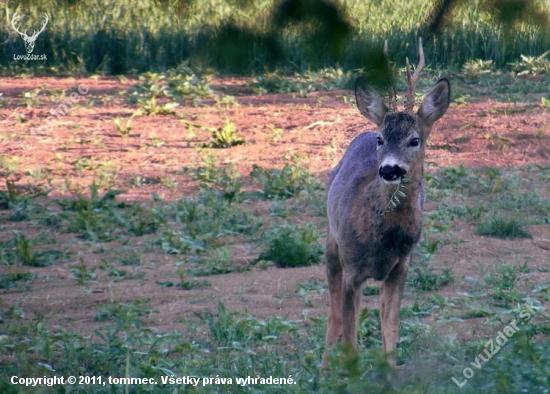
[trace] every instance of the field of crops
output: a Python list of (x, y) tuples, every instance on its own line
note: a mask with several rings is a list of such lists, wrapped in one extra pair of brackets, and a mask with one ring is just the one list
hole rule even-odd
[[(317, 8), (310, 20), (298, 8), (274, 6), (272, 1), (53, 1), (4, 3), (6, 23), (0, 27), (0, 67), (0, 393), (185, 393), (189, 392), (298, 393), (548, 393), (550, 385), (550, 137), (548, 126), (550, 106), (550, 45), (547, 21), (548, 0), (528, 2), (472, 1), (458, 2), (438, 34), (425, 39), (427, 67), (416, 91), (420, 97), (442, 75), (452, 80), (451, 106), (428, 140), (425, 174), (426, 195), (423, 236), (415, 252), (405, 288), (395, 370), (387, 364), (381, 352), (379, 283), (369, 280), (363, 290), (357, 352), (336, 346), (327, 372), (320, 371), (329, 297), (323, 263), (326, 232), (325, 182), (354, 135), (373, 126), (358, 113), (352, 88), (358, 69), (376, 75), (383, 40), (388, 38), (393, 75), (399, 93), (405, 88), (404, 56), (414, 57), (417, 34), (430, 12), (427, 1), (348, 1), (336, 4), (311, 0), (285, 3)], [(48, 27), (37, 37), (34, 54), (46, 53), (48, 61), (13, 61), (26, 48), (9, 23), (15, 9), (38, 25), (44, 12), (50, 15)], [(316, 43), (326, 22), (337, 26), (343, 20), (350, 30), (326, 48)], [(506, 18), (512, 9), (521, 19)]]
[[(331, 2), (327, 0), (288, 0), (284, 2), (240, 0), (211, 0), (207, 1), (149, 0), (49, 0), (38, 3), (25, 0), (5, 3), (0, 35), (3, 49), (0, 53), (0, 64), (5, 71), (19, 72), (50, 73), (65, 75), (77, 72), (120, 74), (167, 70), (186, 62), (197, 68), (244, 74), (280, 69), (286, 72), (300, 72), (338, 65), (345, 68), (375, 68), (382, 43), (388, 39), (391, 60), (399, 60), (411, 55), (411, 48), (415, 49), (418, 34), (424, 36), (426, 53), (436, 69), (458, 69), (469, 60), (491, 60), (498, 68), (517, 61), (520, 55), (539, 56), (550, 49), (547, 11), (550, 7), (549, 0), (522, 1), (486, 0), (472, 0), (456, 2), (451, 14), (443, 18), (436, 31), (430, 31), (431, 0), (412, 1), (402, 0), (356, 1)], [(26, 16), (20, 23), (25, 30), (39, 29), (45, 14), (50, 16), (49, 25), (35, 42), (34, 54), (46, 54), (48, 60), (27, 65), (13, 61), (13, 54), (21, 53), (22, 40), (10, 24), (14, 10)]]

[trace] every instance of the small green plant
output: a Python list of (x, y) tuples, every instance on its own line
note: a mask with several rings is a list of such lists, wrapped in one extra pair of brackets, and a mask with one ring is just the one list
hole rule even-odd
[(94, 272), (96, 268), (89, 268), (84, 262), (83, 258), (81, 256), (79, 265), (75, 265), (68, 267), (73, 274), (75, 282), (80, 286), (84, 287), (89, 291), (89, 285), (96, 282), (97, 276)]
[(494, 66), (492, 60), (474, 59), (476, 60), (471, 60), (465, 63), (462, 68), (463, 75), (468, 78), (473, 78), (478, 79), (483, 74), (488, 74), (492, 72)]
[(144, 115), (148, 116), (161, 115), (175, 115), (174, 109), (180, 104), (173, 102), (169, 102), (162, 105), (157, 104), (156, 98), (154, 96), (147, 99), (138, 99), (138, 104), (139, 108), (135, 114), (136, 115)]
[(110, 189), (115, 187), (117, 178), (119, 173), (122, 168), (118, 164), (114, 162), (109, 160), (102, 163), (98, 164), (97, 169), (98, 173), (98, 177), (96, 182), (96, 186), (100, 189)]
[(0, 274), (0, 289), (7, 289), (12, 288), (17, 286), (16, 282), (22, 281), (27, 282), (33, 280), (35, 276), (32, 273), (28, 272), (26, 273), (16, 273)]
[(15, 173), (19, 167), (18, 160), (20, 159), (16, 156), (0, 155), (0, 175), (7, 179)]
[(130, 252), (122, 254), (118, 257), (118, 259), (122, 265), (127, 266), (139, 266), (141, 263), (142, 255), (139, 253), (132, 251), (130, 251)]
[(412, 182), (410, 178), (404, 176), (400, 178), (395, 191), (390, 198), (388, 203), (383, 210), (382, 215), (390, 212), (398, 206), (401, 202), (398, 197), (405, 198), (407, 197), (404, 191), (408, 189), (404, 184)]
[(496, 216), (486, 220), (482, 220), (478, 223), (477, 234), (485, 236), (488, 236), (500, 238), (508, 238), (512, 239), (519, 238), (532, 238), (532, 236), (524, 227), (523, 223), (519, 220), (515, 218), (509, 218), (500, 216)]
[(28, 186), (26, 193), (20, 188), (16, 187), (13, 181), (6, 180), (6, 191), (0, 190), (0, 209), (10, 209), (11, 211), (8, 217), (9, 220), (15, 222), (30, 220), (37, 217), (47, 209), (41, 204), (36, 202), (37, 198), (48, 195), (51, 189), (43, 189), (39, 186)]
[(363, 295), (368, 296), (379, 295), (380, 293), (380, 287), (378, 286), (366, 285), (368, 286), (364, 286), (363, 291)]
[(518, 267), (509, 264), (503, 261), (497, 260), (497, 265), (493, 269), (489, 270), (484, 276), (485, 283), (488, 288), (492, 288), (502, 290), (509, 290), (513, 289), (518, 278), (517, 274), (518, 272)]
[(304, 283), (297, 283), (298, 291), (299, 295), (303, 298), (306, 306), (309, 307), (313, 307), (312, 300), (311, 292), (317, 292), (321, 296), (327, 291), (327, 287), (325, 285), (314, 280), (309, 280)]
[(277, 142), (283, 140), (284, 131), (282, 128), (278, 128), (272, 125), (268, 125), (268, 129), (272, 132), (273, 135), (270, 137), (268, 139), (269, 142)]
[(211, 286), (211, 283), (208, 281), (200, 281), (194, 278), (188, 279), (186, 274), (182, 266), (187, 262), (185, 261), (177, 261), (176, 264), (179, 278), (179, 282), (176, 286), (184, 290), (191, 290), (199, 288)]
[(147, 72), (142, 74), (138, 77), (139, 83), (134, 85), (134, 95), (138, 95), (150, 97), (154, 98), (159, 97), (170, 97), (171, 93), (167, 84), (165, 75), (152, 72)]
[(245, 142), (244, 138), (238, 134), (237, 128), (235, 124), (230, 120), (226, 118), (224, 125), (220, 128), (217, 129), (212, 132), (212, 141), (205, 145), (206, 147), (213, 148), (228, 148), (230, 147), (244, 144)]
[(41, 88), (37, 88), (23, 93), (21, 97), (21, 101), (25, 106), (28, 110), (35, 106), (40, 104), (41, 102), (38, 98), (39, 95), (42, 90)]
[(137, 236), (141, 236), (155, 233), (160, 227), (163, 222), (163, 220), (155, 215), (153, 210), (139, 204), (135, 204), (127, 209), (122, 210), (121, 214), (117, 216), (118, 221), (125, 227), (130, 234)]
[(119, 190), (108, 190), (103, 196), (99, 197), (99, 191), (97, 185), (93, 184), (90, 188), (90, 199), (78, 193), (76, 200), (58, 200), (57, 203), (62, 210), (58, 215), (62, 221), (62, 229), (68, 232), (72, 232), (79, 233), (82, 238), (93, 240), (112, 240), (115, 233), (120, 224), (117, 217), (114, 213), (117, 207), (121, 207), (116, 201), (116, 196), (124, 192)]
[(539, 56), (531, 56), (521, 55), (520, 57), (521, 61), (517, 62), (510, 63), (510, 65), (517, 74), (518, 75), (539, 75), (547, 73), (550, 71), (550, 61), (548, 58), (550, 51), (547, 51)]
[(199, 255), (194, 259), (190, 259), (198, 266), (195, 268), (186, 270), (186, 273), (196, 276), (204, 276), (224, 274), (235, 271), (231, 264), (232, 257), (229, 248), (226, 246), (212, 252), (205, 256)]
[(126, 124), (124, 128), (121, 124), (121, 119), (117, 116), (114, 121), (114, 123), (119, 133), (121, 134), (122, 138), (126, 138), (130, 135), (132, 128), (131, 126), (132, 118), (131, 116), (126, 122)]
[(223, 199), (229, 202), (240, 201), (243, 194), (241, 176), (233, 166), (222, 165), (218, 165), (216, 156), (207, 154), (202, 156), (202, 166), (195, 168), (184, 167), (184, 172), (191, 175), (195, 181), (199, 181), (202, 188), (210, 190), (212, 185), (215, 185)]
[(149, 139), (150, 143), (147, 145), (150, 147), (154, 147), (158, 149), (158, 148), (162, 147), (165, 143), (161, 138), (155, 136), (151, 136)]
[(429, 265), (429, 258), (424, 258), (412, 266), (409, 274), (406, 281), (418, 292), (432, 291), (436, 290), (453, 282), (454, 278), (452, 272), (452, 268), (445, 268), (439, 273), (437, 273), (435, 268)]
[(308, 169), (303, 167), (298, 163), (292, 165), (286, 164), (281, 170), (275, 169), (271, 170), (265, 169), (255, 164), (253, 165), (253, 169), (249, 176), (255, 179), (263, 185), (263, 192), (266, 198), (289, 198), (298, 194), (303, 190), (310, 192), (316, 190), (322, 189), (323, 185)]
[(127, 275), (127, 271), (118, 268), (104, 259), (100, 259), (100, 269), (106, 271), (109, 277), (113, 279), (116, 283), (120, 281)]
[(192, 250), (198, 253), (202, 252), (204, 249), (204, 247), (200, 241), (189, 236), (183, 233), (178, 232), (172, 229), (167, 229), (161, 233), (159, 238), (159, 242), (162, 250), (169, 254), (185, 255), (191, 252)]
[(472, 181), (467, 170), (462, 163), (458, 167), (442, 168), (435, 174), (426, 174), (426, 177), (432, 187), (442, 190), (446, 189), (455, 190), (463, 190), (471, 187)]
[(188, 64), (182, 64), (175, 69), (167, 71), (168, 77), (167, 81), (170, 88), (171, 94), (175, 97), (179, 97), (188, 102), (192, 102), (192, 104), (197, 105), (205, 98), (217, 98), (209, 84), (209, 78), (210, 77), (198, 74), (189, 67)]
[(40, 241), (40, 237), (29, 239), (24, 233), (16, 231), (18, 232), (14, 232), (14, 238), (9, 239), (5, 242), (0, 244), (2, 248), (0, 251), (0, 264), (14, 265), (19, 263), (26, 266), (37, 267), (44, 267), (52, 264), (57, 260), (62, 259), (67, 257), (67, 252), (52, 249), (37, 251), (37, 245)]
[(278, 268), (290, 268), (302, 266), (308, 266), (319, 262), (323, 251), (321, 246), (318, 241), (319, 235), (311, 226), (301, 227), (291, 224), (287, 224), (273, 229), (267, 234), (266, 238), (264, 251), (258, 257), (250, 263), (254, 265), (260, 261), (273, 261)]

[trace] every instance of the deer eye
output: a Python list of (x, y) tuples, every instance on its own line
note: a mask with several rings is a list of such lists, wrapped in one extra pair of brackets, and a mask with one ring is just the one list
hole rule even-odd
[(419, 145), (420, 141), (419, 142), (419, 138), (413, 138), (410, 142), (410, 146), (411, 146), (415, 147)]
[(381, 138), (379, 137), (381, 136), (377, 136), (376, 140), (378, 148), (379, 147), (383, 145), (383, 142)]

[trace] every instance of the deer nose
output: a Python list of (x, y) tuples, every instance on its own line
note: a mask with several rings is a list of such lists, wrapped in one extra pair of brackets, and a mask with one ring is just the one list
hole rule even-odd
[(379, 168), (379, 176), (383, 178), (384, 180), (389, 181), (394, 181), (405, 175), (407, 171), (397, 165), (384, 165)]

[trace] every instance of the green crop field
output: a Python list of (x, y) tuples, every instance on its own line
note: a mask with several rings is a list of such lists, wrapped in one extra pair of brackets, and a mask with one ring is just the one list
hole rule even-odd
[(547, 11), (550, 7), (548, 0), (518, 1), (469, 0), (457, 2), (452, 13), (446, 17), (438, 32), (430, 32), (427, 20), (434, 2), (429, 0), (413, 1), (398, 0), (329, 2), (311, 0), (289, 1), (297, 6), (277, 6), (286, 2), (239, 0), (182, 1), (168, 0), (116, 0), (50, 0), (38, 3), (26, 1), (4, 3), (3, 23), (0, 29), (0, 39), (3, 44), (0, 65), (7, 71), (18, 71), (22, 64), (13, 61), (13, 55), (21, 45), (21, 40), (10, 24), (12, 13), (17, 10), (31, 19), (23, 22), (38, 28), (44, 13), (50, 16), (49, 26), (36, 43), (35, 52), (47, 54), (47, 62), (38, 62), (31, 68), (34, 72), (55, 73), (80, 72), (118, 74), (165, 70), (186, 62), (197, 68), (213, 68), (221, 72), (247, 73), (278, 69), (297, 71), (339, 65), (345, 68), (360, 68), (369, 66), (373, 53), (388, 39), (391, 59), (401, 59), (406, 55), (411, 56), (411, 47), (416, 48), (417, 36), (424, 35), (427, 54), (435, 67), (446, 69), (460, 68), (466, 62), (478, 59), (493, 61), (497, 68), (518, 60), (520, 55), (539, 56), (550, 49)]
[[(430, 27), (433, 1), (223, 0), (46, 0), (2, 2), (0, 74), (0, 393), (491, 393), (550, 393), (550, 132), (550, 0), (459, 0), (435, 28)], [(321, 371), (329, 297), (323, 266), (326, 231), (325, 180), (353, 137), (370, 125), (359, 115), (351, 88), (358, 72), (382, 80), (388, 76), (381, 50), (386, 39), (396, 91), (404, 90), (404, 57), (415, 58), (419, 35), (423, 37), (427, 64), (417, 92), (419, 98), (436, 79), (448, 75), (452, 86), (451, 107), (429, 138), (424, 176), (426, 195), (423, 235), (413, 257), (402, 306), (396, 369), (387, 363), (381, 350), (378, 282), (368, 281), (363, 290), (357, 352), (338, 346), (331, 350), (329, 370)], [(33, 52), (48, 59), (35, 61), (13, 60), (26, 52), (24, 42), (11, 25), (15, 11), (24, 16), (15, 23), (30, 32), (40, 28), (45, 13), (49, 24), (36, 40)]]

